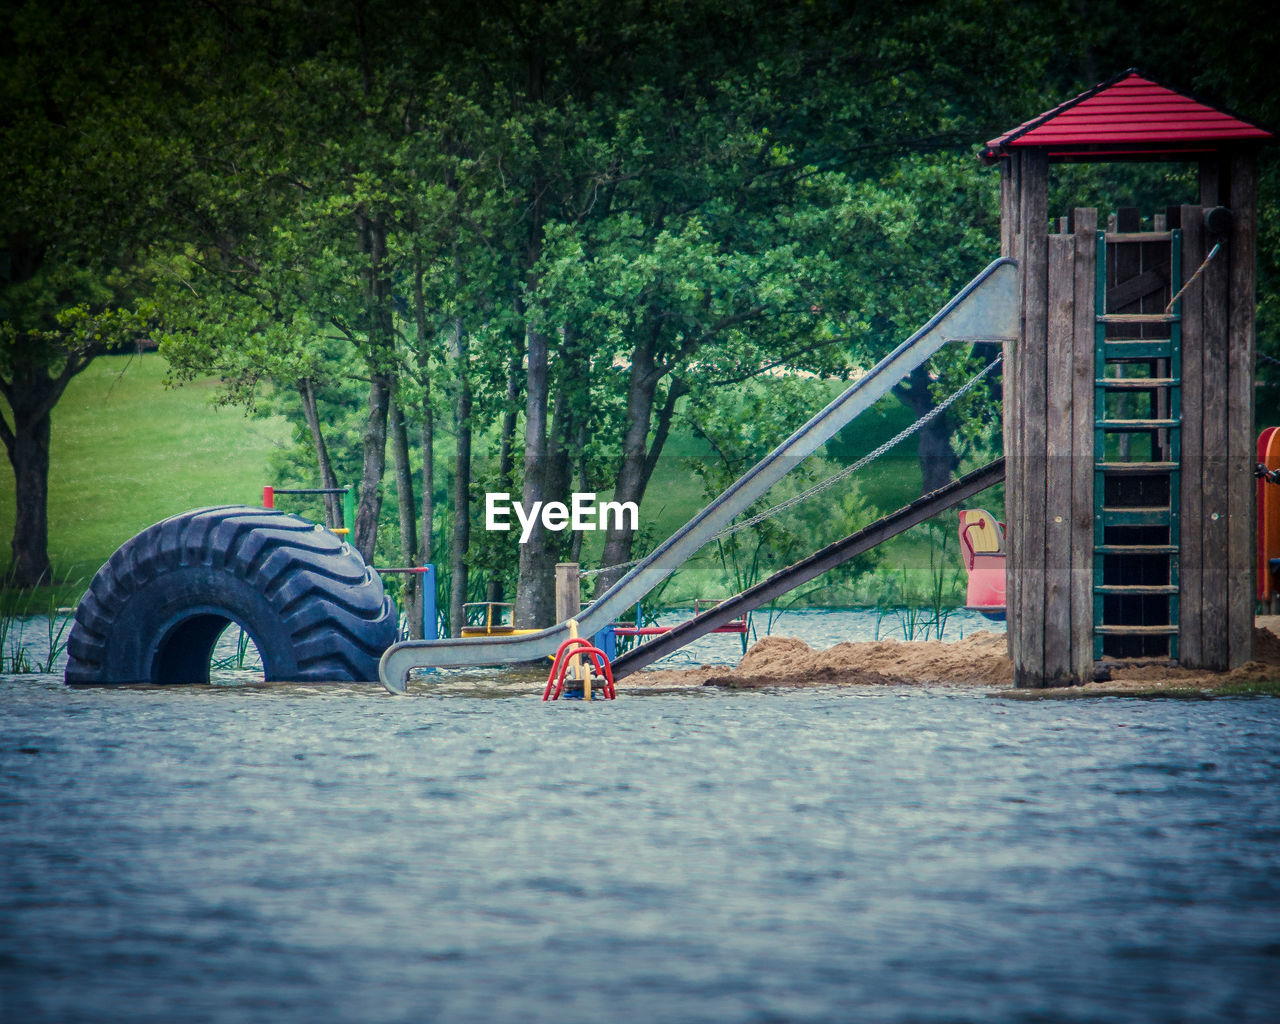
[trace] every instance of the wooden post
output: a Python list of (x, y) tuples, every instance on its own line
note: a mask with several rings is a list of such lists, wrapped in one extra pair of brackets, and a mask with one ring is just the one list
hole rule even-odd
[[(1202, 542), (1203, 436), (1204, 405), (1203, 398), (1203, 281), (1197, 280), (1187, 285), (1180, 300), (1182, 351), (1182, 449), (1179, 570), (1180, 574), (1180, 601), (1179, 662), (1191, 668), (1204, 665), (1202, 608), (1204, 559)], [(1182, 257), (1181, 276), (1185, 285), (1189, 281), (1205, 255), (1203, 232), (1203, 212), (1200, 206), (1184, 206), (1178, 211), (1182, 233)]]
[[(1020, 369), (1022, 348), (1021, 339), (1004, 342), (1003, 348), (1002, 387), (1002, 418), (1003, 450), (1007, 457), (1005, 497), (1006, 540), (1006, 583), (1007, 653), (1015, 665), (1022, 659), (1018, 625), (1020, 619), (1020, 574), (1016, 569), (1021, 548), (1020, 532), (1022, 495), (1017, 456), (1021, 440), (1019, 390), (1022, 374)], [(1018, 189), (1021, 156), (1015, 152), (1001, 160), (1001, 255), (1016, 258), (1019, 254), (1019, 206)]]
[(580, 572), (578, 563), (557, 563), (555, 567), (555, 598), (556, 622), (562, 622), (576, 618), (581, 610)]
[(1072, 679), (1071, 613), (1073, 493), (1072, 451), (1074, 438), (1073, 404), (1074, 392), (1074, 273), (1075, 239), (1069, 234), (1050, 234), (1047, 247), (1046, 420), (1044, 639), (1044, 686), (1069, 685)]
[(1252, 471), (1256, 458), (1254, 419), (1257, 192), (1258, 178), (1256, 152), (1246, 151), (1231, 156), (1229, 179), (1229, 204), (1232, 214), (1228, 276), (1229, 303), (1228, 316), (1227, 398), (1228, 550), (1228, 623), (1229, 645), (1226, 668), (1234, 668), (1253, 658), (1257, 527), (1255, 482)]
[[(1200, 279), (1203, 283), (1202, 336), (1202, 475), (1201, 482), (1202, 504), (1200, 520), (1202, 553), (1202, 663), (1199, 667), (1220, 671), (1229, 667), (1229, 591), (1228, 480), (1228, 344), (1229, 310), (1227, 253), (1223, 252), (1206, 266)], [(1212, 239), (1205, 233), (1204, 249), (1212, 249)]]
[(1095, 381), (1098, 371), (1095, 366), (1095, 310), (1097, 209), (1079, 208), (1073, 211), (1074, 240), (1073, 389), (1071, 516), (1071, 674), (1075, 683), (1090, 681), (1093, 671), (1093, 602), (1094, 476), (1094, 431)]
[(1021, 155), (1019, 199), (1021, 223), (1019, 254), (1022, 310), (1016, 388), (1018, 392), (1018, 434), (1012, 454), (1016, 514), (1016, 526), (1010, 571), (1018, 575), (1018, 606), (1014, 666), (1016, 687), (1040, 687), (1045, 685), (1045, 571), (1047, 498), (1046, 485), (1047, 420), (1047, 226), (1048, 158), (1043, 150), (1029, 150)]

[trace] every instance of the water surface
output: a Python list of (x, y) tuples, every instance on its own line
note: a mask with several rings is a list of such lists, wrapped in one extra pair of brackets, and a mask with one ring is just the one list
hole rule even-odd
[(631, 696), (612, 702), (542, 704), (534, 695), (392, 697), (370, 686), (66, 690), (52, 675), (0, 678), (0, 1019), (17, 1022), (832, 1021), (1275, 1022), (1280, 1006), (1280, 700), (1010, 702), (966, 690), (889, 688)]

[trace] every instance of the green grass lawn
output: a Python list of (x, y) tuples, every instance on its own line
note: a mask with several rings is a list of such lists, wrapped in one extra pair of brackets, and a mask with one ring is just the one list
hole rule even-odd
[[(101, 357), (72, 381), (53, 415), (49, 510), (49, 545), (61, 603), (72, 604), (104, 561), (119, 545), (150, 524), (191, 508), (219, 504), (260, 504), (269, 451), (288, 440), (290, 429), (283, 419), (250, 419), (238, 408), (216, 408), (211, 401), (216, 387), (212, 382), (169, 388), (163, 383), (167, 365), (157, 353)], [(7, 460), (0, 460), (0, 575), (8, 568), (14, 511), (13, 476)]]

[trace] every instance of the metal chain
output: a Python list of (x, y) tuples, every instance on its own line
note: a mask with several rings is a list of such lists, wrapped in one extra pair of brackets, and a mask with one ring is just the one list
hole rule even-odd
[[(889, 440), (851, 465), (806, 490), (739, 523), (729, 525), (713, 536), (710, 540), (721, 540), (784, 512), (854, 474), (921, 429), (971, 390), (1002, 361), (1002, 355), (997, 355), (991, 362), (955, 392), (911, 425)], [(582, 571), (580, 577), (594, 576), (606, 571), (631, 569), (646, 559), (641, 558), (624, 563)]]
[(732, 524), (715, 535), (714, 540), (723, 539), (741, 530), (757, 524), (784, 512), (854, 474), (921, 429), (971, 390), (1003, 359), (998, 355), (994, 360), (950, 396), (900, 433), (851, 465), (791, 498), (736, 524)]

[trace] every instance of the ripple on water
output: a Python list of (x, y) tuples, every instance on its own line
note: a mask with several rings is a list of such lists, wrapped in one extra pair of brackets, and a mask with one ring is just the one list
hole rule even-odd
[(392, 699), (370, 687), (72, 691), (42, 677), (0, 681), (0, 864), (0, 1018), (27, 1021), (453, 1021), (1151, 1021), (1280, 1020), (1280, 701), (1224, 699), (1206, 703), (1104, 701), (1013, 704), (962, 691), (830, 690), (627, 698), (605, 705), (545, 706), (535, 697)]

